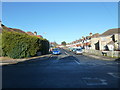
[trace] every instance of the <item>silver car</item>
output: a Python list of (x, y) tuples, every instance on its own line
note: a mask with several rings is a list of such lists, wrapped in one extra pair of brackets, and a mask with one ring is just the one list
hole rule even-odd
[(76, 49), (75, 52), (75, 54), (82, 54), (82, 52), (83, 54), (82, 49)]

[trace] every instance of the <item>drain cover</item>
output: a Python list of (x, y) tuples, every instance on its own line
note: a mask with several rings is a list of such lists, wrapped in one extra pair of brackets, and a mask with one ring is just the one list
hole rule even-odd
[(83, 78), (84, 82), (88, 85), (107, 85), (106, 80), (97, 78)]

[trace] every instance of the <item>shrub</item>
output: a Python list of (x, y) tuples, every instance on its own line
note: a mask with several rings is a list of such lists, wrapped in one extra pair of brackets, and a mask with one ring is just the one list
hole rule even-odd
[(43, 54), (49, 53), (49, 42), (45, 39), (46, 40), (42, 40), (41, 42), (42, 46), (41, 44), (41, 50), (40, 50), (42, 53)]
[(49, 44), (48, 40), (36, 37), (37, 36), (31, 36), (24, 33), (12, 32), (10, 32), (3, 30), (2, 35), (2, 49), (3, 51), (2, 55), (4, 56), (8, 56), (12, 58), (21, 58), (35, 56), (37, 52), (41, 51), (43, 55), (44, 54), (47, 54), (49, 50)]
[(0, 58), (2, 55), (2, 33), (0, 33)]

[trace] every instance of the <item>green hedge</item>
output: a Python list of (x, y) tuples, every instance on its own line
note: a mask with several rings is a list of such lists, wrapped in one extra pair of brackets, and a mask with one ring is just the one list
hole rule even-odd
[(26, 34), (14, 32), (10, 32), (3, 30), (2, 35), (2, 47), (3, 53), (2, 51), (2, 56), (7, 56), (13, 58), (21, 58), (34, 56), (38, 53), (37, 52), (41, 51), (42, 54), (47, 54), (49, 51), (49, 44), (48, 40), (41, 38), (39, 38), (35, 36), (31, 36)]
[(0, 58), (2, 55), (2, 33), (0, 33)]

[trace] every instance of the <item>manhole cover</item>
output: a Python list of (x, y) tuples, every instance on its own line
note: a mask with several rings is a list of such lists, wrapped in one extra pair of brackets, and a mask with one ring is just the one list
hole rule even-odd
[(110, 75), (117, 78), (120, 78), (120, 73), (107, 73)]
[(83, 78), (84, 82), (88, 85), (107, 85), (106, 80), (97, 78)]

